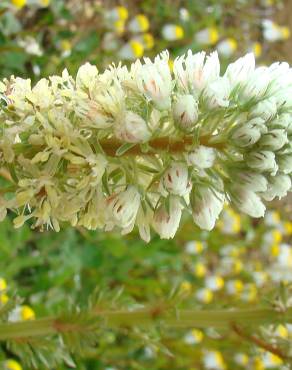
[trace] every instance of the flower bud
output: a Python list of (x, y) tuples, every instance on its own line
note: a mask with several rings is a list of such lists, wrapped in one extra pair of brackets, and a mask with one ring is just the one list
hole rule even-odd
[(288, 141), (287, 134), (285, 130), (281, 129), (274, 129), (263, 135), (263, 136), (259, 142), (261, 146), (273, 151), (281, 149)]
[(246, 189), (255, 192), (262, 192), (267, 190), (268, 182), (264, 175), (251, 171), (246, 171), (244, 172), (240, 172), (236, 174), (235, 181), (237, 181)]
[(277, 174), (277, 176), (271, 177), (270, 181), (269, 181), (267, 190), (262, 194), (262, 196), (265, 200), (270, 201), (277, 197), (280, 199), (285, 196), (286, 196), (288, 191), (290, 191), (291, 187), (291, 180), (289, 176), (287, 175), (281, 174)]
[(96, 66), (90, 64), (90, 63), (86, 63), (80, 67), (77, 73), (76, 80), (77, 89), (78, 88), (87, 89), (91, 89), (95, 83), (98, 75), (98, 71)]
[(240, 185), (234, 185), (230, 193), (231, 200), (234, 204), (240, 211), (249, 215), (256, 218), (263, 217), (265, 212), (265, 207), (260, 198), (256, 193)]
[(207, 230), (212, 230), (214, 227), (217, 219), (223, 208), (225, 197), (223, 193), (219, 192), (214, 189), (209, 188), (205, 186), (196, 186), (193, 190), (191, 197), (191, 202), (192, 212), (193, 218), (196, 224), (201, 228)]
[(180, 129), (188, 131), (194, 128), (194, 126), (198, 119), (198, 104), (196, 99), (190, 94), (180, 95), (174, 103), (173, 106), (173, 115), (175, 122)]
[(233, 132), (231, 139), (235, 141), (234, 145), (241, 147), (245, 147), (250, 146), (254, 144), (260, 139), (262, 131), (264, 130), (263, 126), (264, 122), (261, 118), (255, 118), (241, 125), (237, 128)]
[(253, 118), (255, 117), (259, 117), (263, 119), (265, 121), (267, 121), (276, 115), (277, 111), (277, 107), (275, 98), (274, 97), (270, 97), (270, 98), (263, 100), (256, 104), (249, 114), (249, 117)]
[(192, 151), (187, 154), (187, 157), (188, 163), (197, 167), (200, 169), (203, 169), (212, 167), (216, 158), (216, 150), (213, 148), (208, 147), (201, 145), (197, 147)]
[(275, 155), (273, 152), (269, 151), (261, 150), (262, 151), (257, 151), (251, 152), (246, 155), (246, 162), (249, 167), (260, 171), (269, 171), (275, 173), (276, 173), (278, 168), (277, 164), (275, 160)]
[(188, 178), (188, 169), (186, 165), (182, 163), (174, 162), (170, 166), (166, 171), (163, 176), (161, 180), (163, 186), (165, 190), (172, 194), (180, 196), (184, 196), (188, 194), (191, 189), (191, 185)]
[(135, 143), (144, 142), (150, 139), (151, 135), (146, 122), (141, 116), (131, 111), (127, 111), (123, 117), (119, 119), (115, 127), (115, 134), (117, 138), (123, 141), (131, 143)]
[(277, 156), (277, 164), (278, 162), (279, 170), (281, 171), (285, 174), (290, 174), (292, 171), (292, 154), (288, 154), (279, 156)]
[(163, 204), (155, 211), (153, 219), (152, 225), (155, 231), (159, 234), (161, 238), (166, 239), (173, 238), (179, 226), (180, 221), (182, 212), (182, 207), (180, 203), (178, 198), (174, 197), (170, 197), (167, 201), (170, 203), (168, 208), (165, 203)]
[(207, 102), (209, 108), (226, 107), (230, 106), (229, 105), (229, 100), (228, 100), (231, 90), (231, 88), (229, 80), (225, 77), (219, 77), (214, 81), (209, 83), (204, 90), (203, 95)]
[(111, 221), (116, 225), (122, 228), (127, 228), (133, 224), (136, 218), (137, 213), (140, 205), (140, 195), (136, 187), (132, 186), (128, 186), (128, 187), (125, 191), (111, 195), (107, 200), (107, 209), (109, 217), (109, 224)]

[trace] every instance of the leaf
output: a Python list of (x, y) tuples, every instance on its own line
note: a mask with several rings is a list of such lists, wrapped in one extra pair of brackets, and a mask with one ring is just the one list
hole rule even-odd
[(121, 156), (136, 145), (135, 143), (126, 143), (122, 145), (117, 149), (116, 153), (116, 156)]

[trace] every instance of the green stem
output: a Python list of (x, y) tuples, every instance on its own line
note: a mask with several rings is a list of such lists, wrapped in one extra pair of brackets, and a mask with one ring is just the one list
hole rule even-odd
[[(227, 328), (231, 329), (235, 325), (239, 325), (257, 327), (264, 324), (273, 324), (281, 322), (286, 323), (292, 323), (292, 308), (288, 308), (285, 312), (280, 312), (273, 309), (263, 308), (239, 310), (171, 310), (159, 307), (132, 311), (97, 311), (88, 315), (101, 320), (101, 324), (105, 324), (108, 328), (122, 327), (149, 326), (161, 321), (166, 328), (194, 328), (192, 327), (204, 328), (213, 327), (218, 329)], [(0, 340), (2, 341), (30, 337), (44, 336), (69, 332), (87, 332), (88, 326), (77, 320), (73, 321), (71, 316), (65, 317), (52, 317), (39, 319), (32, 321), (26, 321), (0, 324)]]

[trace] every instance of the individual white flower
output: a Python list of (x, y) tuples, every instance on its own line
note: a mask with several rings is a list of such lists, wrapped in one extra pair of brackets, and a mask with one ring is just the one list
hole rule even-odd
[(191, 50), (188, 50), (187, 55), (175, 59), (174, 63), (173, 70), (178, 87), (184, 91), (188, 91), (193, 93), (198, 96), (203, 89), (211, 82), (216, 80), (219, 78), (220, 68), (220, 64), (217, 52), (211, 53), (205, 60), (206, 54), (203, 52), (193, 54)]
[(270, 151), (261, 150), (259, 151), (253, 151), (247, 154), (246, 157), (246, 162), (249, 167), (256, 170), (263, 171), (269, 171), (273, 173), (277, 172), (278, 168), (277, 164), (275, 160), (275, 155), (274, 153)]
[(179, 17), (182, 22), (186, 22), (190, 20), (190, 15), (189, 11), (185, 8), (180, 8), (179, 11)]
[(249, 117), (253, 118), (258, 117), (262, 118), (265, 122), (269, 120), (275, 116), (277, 112), (277, 107), (276, 100), (274, 97), (270, 97), (261, 101), (254, 106), (249, 113)]
[(20, 47), (24, 48), (27, 53), (32, 55), (41, 56), (43, 55), (43, 52), (40, 45), (35, 38), (34, 38), (30, 36), (27, 36), (23, 39), (18, 40), (18, 43)]
[(144, 50), (149, 50), (153, 49), (155, 42), (153, 35), (150, 33), (144, 33), (142, 34), (138, 34), (133, 37), (132, 40), (137, 42), (141, 45), (143, 46)]
[(265, 213), (265, 207), (260, 198), (256, 193), (243, 186), (239, 185), (234, 185), (230, 193), (231, 199), (233, 203), (240, 211), (249, 215), (256, 218), (263, 217)]
[(285, 130), (281, 129), (274, 129), (263, 135), (259, 143), (260, 143), (261, 147), (274, 151), (281, 149), (288, 141), (287, 134)]
[(115, 226), (116, 225), (124, 229), (134, 226), (134, 224), (140, 204), (140, 194), (136, 187), (131, 185), (132, 186), (128, 186), (126, 190), (122, 192), (113, 194), (108, 198), (106, 202), (107, 206), (107, 211), (109, 215), (109, 223), (113, 222)]
[(102, 47), (103, 50), (108, 51), (114, 51), (118, 49), (119, 45), (119, 40), (117, 36), (114, 32), (106, 32), (103, 36), (101, 43)]
[(226, 369), (226, 365), (223, 358), (221, 353), (218, 351), (206, 351), (206, 352), (204, 355), (203, 360), (205, 369), (210, 370), (224, 370)]
[(246, 189), (255, 192), (262, 192), (266, 191), (268, 186), (268, 182), (265, 176), (256, 172), (250, 171), (241, 171), (236, 174), (236, 181), (237, 181)]
[(212, 291), (217, 291), (223, 288), (224, 286), (224, 281), (222, 277), (220, 276), (212, 275), (214, 276), (208, 276), (205, 280), (205, 286)]
[(231, 86), (232, 89), (239, 84), (245, 83), (249, 78), (252, 74), (255, 68), (255, 61), (254, 56), (252, 53), (248, 53), (243, 57), (240, 58), (233, 63), (229, 64), (227, 68), (224, 76), (228, 78), (230, 82)]
[(257, 68), (250, 74), (248, 78), (245, 82), (241, 84), (241, 95), (244, 100), (257, 99), (262, 98), (266, 93), (271, 80), (271, 78), (268, 67), (266, 67), (262, 66)]
[(254, 144), (260, 139), (263, 132), (267, 132), (267, 128), (266, 128), (264, 120), (261, 118), (254, 118), (247, 122), (245, 122), (234, 129), (231, 138), (234, 142), (235, 145), (241, 147), (245, 147), (250, 146)]
[(206, 304), (210, 303), (213, 299), (214, 294), (213, 293), (210, 289), (206, 288), (202, 288), (197, 290), (195, 296), (198, 301), (202, 303)]
[(144, 52), (144, 48), (142, 43), (134, 39), (132, 39), (121, 47), (117, 53), (120, 58), (124, 60), (134, 60), (143, 56)]
[(208, 27), (197, 32), (194, 37), (195, 41), (200, 44), (207, 45), (213, 45), (217, 42), (219, 38), (219, 34), (217, 28), (213, 27)]
[(197, 329), (193, 329), (184, 336), (184, 342), (187, 344), (191, 345), (200, 343), (203, 339), (204, 335), (202, 331)]
[(54, 102), (54, 98), (51, 87), (50, 88), (49, 82), (47, 79), (43, 78), (34, 86), (31, 92), (26, 95), (29, 101), (31, 101), (33, 104), (41, 109), (46, 109), (50, 107), (53, 103)]
[(173, 162), (165, 172), (161, 180), (161, 184), (165, 190), (172, 194), (180, 196), (184, 196), (189, 193), (191, 189), (191, 185), (189, 181), (188, 174), (188, 170), (187, 166), (183, 163)]
[(121, 20), (126, 21), (128, 17), (128, 10), (126, 7), (122, 6), (118, 6), (111, 9), (105, 11), (104, 15), (106, 20), (110, 22)]
[(217, 219), (223, 208), (225, 197), (224, 193), (217, 191), (206, 186), (198, 185), (200, 186), (195, 186), (192, 192), (191, 197), (192, 214), (195, 222), (200, 228), (207, 230), (212, 230), (214, 227)]
[(35, 313), (31, 307), (27, 305), (17, 305), (9, 314), (8, 321), (13, 322), (23, 321), (34, 320), (35, 318)]
[(182, 213), (182, 207), (178, 198), (176, 197), (170, 196), (168, 200), (169, 204), (168, 208), (164, 202), (160, 207), (155, 210), (153, 218), (152, 225), (155, 231), (159, 234), (162, 239), (168, 239), (174, 237), (179, 226), (180, 221)]
[(150, 139), (151, 135), (149, 129), (145, 120), (139, 115), (131, 111), (127, 111), (122, 113), (120, 117), (117, 120), (115, 127), (115, 136), (122, 141), (131, 143), (135, 143), (144, 142)]
[(266, 19), (262, 21), (263, 29), (263, 38), (269, 42), (275, 42), (287, 39), (290, 37), (290, 31), (288, 27), (284, 26), (280, 26), (271, 20), (267, 19)]
[(81, 66), (78, 70), (76, 78), (76, 84), (78, 88), (91, 90), (91, 89), (95, 83), (98, 75), (98, 71), (96, 66), (92, 65), (89, 63), (85, 63), (85, 64)]
[(281, 174), (277, 174), (277, 176), (271, 177), (266, 191), (262, 194), (262, 196), (265, 200), (270, 201), (277, 197), (280, 199), (285, 196), (287, 195), (288, 191), (290, 191), (292, 186), (290, 177), (287, 175)]
[(135, 33), (144, 32), (148, 31), (150, 25), (149, 22), (148, 18), (143, 14), (139, 14), (137, 15), (129, 21), (128, 27), (129, 31)]
[(198, 119), (198, 103), (196, 99), (190, 94), (184, 95), (179, 95), (174, 103), (172, 107), (173, 115), (175, 122), (180, 129), (188, 131), (192, 129), (196, 123)]
[(216, 46), (216, 48), (219, 54), (227, 58), (228, 58), (234, 54), (238, 47), (237, 42), (235, 39), (231, 38), (227, 38), (219, 42)]
[(229, 96), (231, 91), (231, 87), (228, 79), (224, 77), (219, 77), (219, 78), (214, 81), (213, 81), (208, 84), (207, 85), (204, 90), (203, 95), (207, 102), (208, 106), (208, 107), (212, 108), (221, 107), (228, 107), (229, 103)]
[(150, 59), (145, 58), (145, 64), (140, 66), (137, 71), (136, 76), (137, 86), (140, 92), (145, 95), (146, 99), (152, 100), (158, 109), (168, 109), (170, 106), (170, 97), (172, 89), (172, 83), (170, 71), (168, 63), (169, 58), (168, 53), (163, 53), (156, 57), (154, 63), (151, 62)]
[(162, 27), (162, 31), (161, 32), (164, 39), (168, 41), (173, 41), (182, 39), (184, 36), (184, 31), (182, 27), (178, 25), (174, 24), (167, 24)]
[(200, 145), (186, 154), (188, 163), (195, 166), (200, 169), (204, 169), (212, 167), (216, 158), (216, 151), (214, 148), (208, 147), (201, 145)]

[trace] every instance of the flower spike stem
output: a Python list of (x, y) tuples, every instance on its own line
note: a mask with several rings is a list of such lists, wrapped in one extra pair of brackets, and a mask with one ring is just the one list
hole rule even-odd
[[(285, 312), (280, 312), (273, 309), (264, 308), (237, 310), (167, 310), (159, 310), (153, 307), (134, 311), (121, 310), (117, 311), (99, 311), (95, 313), (89, 313), (90, 317), (100, 320), (101, 324), (111, 328), (123, 327), (148, 326), (157, 323), (162, 323), (165, 328), (188, 328), (193, 327), (204, 328), (213, 327), (219, 329), (231, 329), (236, 325), (247, 325), (255, 327), (266, 324), (274, 324), (278, 322), (292, 323), (292, 308), (288, 308)], [(38, 337), (73, 332), (86, 332), (87, 328), (86, 324), (84, 326), (76, 320), (74, 323), (69, 315), (67, 318), (57, 317), (50, 317), (28, 321), (0, 324), (0, 340), (3, 341), (24, 338)]]

